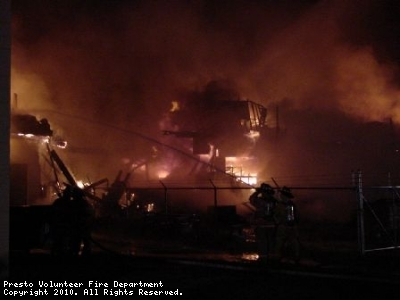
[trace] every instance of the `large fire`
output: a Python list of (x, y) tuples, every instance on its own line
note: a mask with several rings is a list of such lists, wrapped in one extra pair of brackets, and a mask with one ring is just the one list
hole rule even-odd
[[(369, 1), (358, 6), (338, 1), (318, 1), (260, 5), (256, 2), (206, 5), (202, 2), (177, 1), (174, 5), (146, 1), (137, 6), (125, 1), (116, 1), (112, 10), (98, 2), (98, 9), (79, 10), (78, 14), (73, 3), (70, 7), (54, 1), (46, 7), (32, 4), (29, 10), (17, 0), (13, 4), (11, 92), (19, 95), (18, 107), (40, 119), (48, 117), (56, 136), (61, 136), (59, 145), (64, 147), (63, 157), (80, 178), (111, 178), (119, 169), (132, 170), (131, 162), (146, 161), (145, 165), (133, 170), (134, 179), (151, 179), (186, 178), (189, 173), (216, 170), (251, 185), (275, 175), (289, 181), (289, 176), (330, 172), (344, 174), (355, 168), (366, 168), (372, 172), (392, 170), (392, 174), (398, 174), (396, 159), (388, 149), (396, 143), (399, 111), (398, 65), (393, 57), (382, 56), (382, 46), (367, 38), (374, 35), (377, 41), (380, 36), (365, 24), (364, 18), (374, 17), (389, 26), (388, 20), (379, 18), (375, 9), (380, 1)], [(227, 101), (225, 109), (233, 114), (221, 114), (219, 103)], [(240, 114), (246, 104), (249, 117)], [(62, 11), (63, 17), (56, 17)]]

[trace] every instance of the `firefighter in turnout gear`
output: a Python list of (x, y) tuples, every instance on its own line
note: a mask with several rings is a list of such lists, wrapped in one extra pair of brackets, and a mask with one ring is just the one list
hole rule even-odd
[(71, 257), (80, 255), (82, 245), (82, 255), (88, 255), (91, 251), (91, 226), (94, 216), (94, 211), (91, 205), (86, 199), (83, 192), (80, 188), (67, 185), (59, 198), (55, 200), (52, 206), (52, 213), (51, 232), (53, 241), (52, 250), (52, 255), (63, 257)]
[(53, 243), (52, 244), (52, 254), (56, 256), (64, 256), (70, 254), (71, 250), (71, 244), (72, 212), (71, 208), (72, 194), (72, 186), (67, 186), (61, 193), (59, 197), (54, 202), (52, 206), (52, 214), (50, 226), (50, 231)]
[(92, 206), (88, 201), (85, 196), (83, 191), (79, 188), (74, 188), (73, 193), (73, 199), (71, 203), (71, 206), (73, 214), (72, 235), (71, 241), (72, 253), (75, 256), (79, 255), (88, 256), (91, 252), (92, 245), (91, 238), (91, 229), (94, 218), (94, 210)]
[(266, 260), (271, 252), (274, 246), (275, 229), (276, 223), (274, 215), (275, 208), (277, 204), (277, 200), (274, 196), (275, 192), (273, 188), (269, 185), (265, 183), (262, 183), (259, 188), (257, 188), (255, 192), (251, 194), (249, 200), (251, 204), (255, 207), (254, 220), (255, 227), (254, 231), (258, 250), (259, 260)]
[(288, 258), (292, 258), (298, 264), (300, 257), (300, 246), (298, 230), (297, 223), (298, 225), (298, 216), (297, 209), (293, 200), (294, 196), (293, 195), (288, 187), (283, 187), (279, 192), (280, 196), (276, 206), (275, 212), (276, 226), (276, 254), (278, 257), (279, 261), (281, 261)]

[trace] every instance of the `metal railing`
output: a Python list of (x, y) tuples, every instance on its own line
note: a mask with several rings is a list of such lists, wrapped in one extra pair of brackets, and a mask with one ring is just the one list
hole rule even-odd
[[(320, 219), (326, 219), (328, 214), (333, 219), (349, 219), (355, 214), (357, 227), (353, 227), (357, 234), (357, 243), (360, 254), (364, 254), (373, 251), (393, 249), (399, 249), (400, 221), (400, 186), (387, 185), (377, 186), (364, 186), (361, 171), (353, 173), (353, 183), (348, 185), (322, 186), (290, 186), (303, 210), (309, 210), (308, 215), (314, 218), (316, 222)], [(235, 181), (233, 177), (231, 181), (223, 180), (209, 180), (188, 182), (170, 181), (137, 182), (138, 186), (129, 188), (130, 191), (152, 191), (156, 193), (156, 198), (162, 197), (166, 214), (170, 213), (171, 204), (179, 196), (184, 195), (188, 202), (200, 202), (206, 206), (234, 205), (251, 209), (248, 204), (248, 196), (255, 187), (242, 182)], [(237, 192), (235, 201), (231, 198), (227, 200), (230, 194)], [(320, 209), (309, 209), (313, 204)], [(196, 200), (195, 193), (202, 200)], [(333, 210), (337, 210), (336, 214)]]
[(400, 249), (399, 239), (400, 231), (400, 193), (399, 195), (400, 186), (389, 185), (385, 186), (363, 186), (362, 174), (360, 170), (357, 175), (357, 180), (356, 191), (358, 207), (357, 213), (358, 219), (358, 242), (360, 254), (364, 254), (370, 252), (383, 250)]

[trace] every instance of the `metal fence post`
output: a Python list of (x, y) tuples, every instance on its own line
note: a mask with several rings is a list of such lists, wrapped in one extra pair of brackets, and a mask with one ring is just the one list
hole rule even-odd
[(210, 178), (210, 181), (213, 187), (214, 193), (214, 207), (217, 207), (218, 206), (217, 201), (217, 188), (214, 184), (212, 180)]
[(161, 181), (160, 182), (162, 185), (164, 189), (164, 198), (165, 214), (168, 214), (168, 203), (167, 192), (168, 190), (165, 184)]
[(357, 175), (357, 193), (358, 209), (357, 213), (358, 221), (358, 245), (360, 253), (363, 255), (365, 254), (365, 238), (364, 217), (364, 200), (362, 188), (362, 175), (361, 171), (358, 171)]

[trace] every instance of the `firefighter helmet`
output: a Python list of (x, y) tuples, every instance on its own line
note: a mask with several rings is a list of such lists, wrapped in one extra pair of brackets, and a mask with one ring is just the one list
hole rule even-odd
[(294, 198), (293, 194), (291, 192), (290, 188), (289, 188), (285, 186), (280, 190), (280, 192), (281, 194), (286, 197), (292, 199), (290, 198)]
[(261, 191), (266, 193), (272, 195), (276, 192), (274, 190), (269, 184), (265, 183), (262, 183), (260, 187)]

